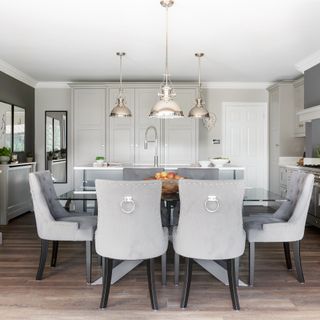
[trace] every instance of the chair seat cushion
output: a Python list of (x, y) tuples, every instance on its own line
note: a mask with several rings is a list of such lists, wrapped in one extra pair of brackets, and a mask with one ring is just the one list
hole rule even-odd
[(248, 229), (255, 229), (262, 230), (264, 224), (277, 223), (287, 222), (286, 221), (286, 220), (279, 218), (275, 217), (271, 214), (262, 214), (260, 215), (254, 215), (246, 217), (244, 217), (244, 228), (247, 232)]
[(98, 217), (94, 216), (74, 214), (70, 216), (57, 219), (57, 221), (71, 222), (75, 222), (78, 223), (78, 228), (74, 235), (70, 235), (73, 241), (89, 241), (93, 240), (97, 224), (97, 218)]

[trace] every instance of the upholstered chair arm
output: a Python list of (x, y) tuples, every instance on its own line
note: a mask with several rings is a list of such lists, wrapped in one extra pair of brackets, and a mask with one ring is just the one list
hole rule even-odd
[(38, 230), (39, 237), (42, 239), (56, 241), (71, 241), (75, 240), (75, 236), (77, 232), (79, 227), (79, 223), (77, 222), (54, 221), (53, 221), (41, 226), (40, 230)]

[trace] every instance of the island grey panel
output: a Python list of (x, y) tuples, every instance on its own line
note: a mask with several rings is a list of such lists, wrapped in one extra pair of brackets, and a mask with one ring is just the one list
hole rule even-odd
[(19, 161), (24, 161), (26, 152), (34, 153), (34, 110), (35, 92), (34, 88), (18, 80), (17, 80), (2, 72), (0, 72), (0, 101), (1, 101), (21, 107), (25, 109), (25, 128), (26, 132), (25, 141), (25, 152), (20, 154), (19, 155)]

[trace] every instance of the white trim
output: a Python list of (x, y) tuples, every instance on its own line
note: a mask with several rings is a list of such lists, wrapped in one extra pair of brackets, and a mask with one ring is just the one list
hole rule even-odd
[(273, 82), (203, 82), (202, 86), (203, 88), (214, 89), (249, 89), (264, 90), (274, 84)]
[(320, 63), (320, 50), (316, 52), (315, 52), (299, 62), (295, 64), (295, 68), (302, 73), (303, 73), (307, 70)]
[(318, 106), (316, 106), (304, 109), (304, 110), (297, 112), (297, 116), (299, 117), (299, 121), (302, 122), (311, 122), (311, 121), (316, 119), (320, 119), (320, 105)]
[(35, 87), (37, 83), (37, 81), (25, 73), (19, 70), (13, 66), (3, 60), (0, 59), (0, 71), (1, 71), (10, 76), (32, 87)]
[(264, 187), (267, 191), (269, 188), (269, 156), (268, 158), (269, 152), (269, 131), (268, 107), (268, 103), (262, 102), (223, 102), (222, 105), (222, 156), (226, 156), (226, 115), (227, 107), (234, 106), (247, 106), (254, 107), (256, 106), (263, 107), (264, 111), (264, 127), (265, 145), (264, 154), (265, 152), (264, 161)]
[(36, 89), (41, 88), (65, 88), (70, 89), (68, 82), (58, 82), (46, 81), (44, 82), (38, 82), (35, 87)]

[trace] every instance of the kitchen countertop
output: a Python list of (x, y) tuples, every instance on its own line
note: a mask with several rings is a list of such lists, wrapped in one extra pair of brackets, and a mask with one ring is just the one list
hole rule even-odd
[[(240, 166), (233, 166), (229, 165), (222, 167), (199, 167), (184, 165), (167, 165), (163, 164), (158, 166), (160, 167), (158, 168), (163, 168), (167, 171), (173, 170), (177, 170), (179, 168), (197, 168), (203, 170), (209, 169), (228, 170), (245, 170), (245, 168)], [(123, 168), (154, 168), (153, 166), (143, 165), (136, 165), (120, 166), (112, 165), (110, 166), (96, 167), (92, 165), (87, 165), (89, 166), (78, 166), (74, 167), (74, 170), (123, 170)]]

